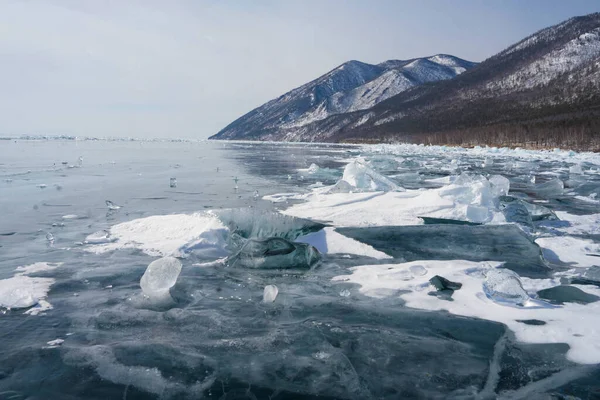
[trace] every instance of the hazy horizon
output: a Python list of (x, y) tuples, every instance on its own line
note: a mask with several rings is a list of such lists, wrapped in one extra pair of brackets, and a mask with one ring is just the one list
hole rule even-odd
[(443, 53), (474, 61), (481, 61), (540, 29), (573, 17), (599, 11), (597, 2), (589, 0), (572, 1), (486, 2), (467, 0), (453, 2), (425, 1), (417, 3), (399, 1), (301, 1), (279, 2), (272, 0), (254, 3), (180, 0), (171, 2), (134, 0), (128, 1), (27, 0), (0, 3), (0, 81), (2, 116), (0, 120), (0, 136), (30, 134), (156, 138), (206, 138), (255, 107), (313, 79), (351, 59), (372, 63), (393, 59), (407, 59)]

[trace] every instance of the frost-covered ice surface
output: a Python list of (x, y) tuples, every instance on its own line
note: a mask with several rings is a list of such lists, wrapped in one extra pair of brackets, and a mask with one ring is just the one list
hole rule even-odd
[[(0, 335), (0, 394), (16, 398), (269, 398), (274, 399), (349, 398), (372, 399), (423, 398), (594, 398), (600, 388), (600, 301), (600, 227), (600, 155), (559, 151), (538, 152), (489, 148), (468, 149), (403, 145), (354, 146), (307, 144), (90, 141), (10, 141), (0, 141)], [(429, 282), (436, 275), (462, 285), (458, 290), (438, 290)]]

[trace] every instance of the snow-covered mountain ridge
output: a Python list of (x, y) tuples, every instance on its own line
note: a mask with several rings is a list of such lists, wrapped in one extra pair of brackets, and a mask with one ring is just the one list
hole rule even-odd
[[(316, 108), (298, 114), (286, 122), (276, 118), (267, 123), (255, 123), (245, 115), (212, 138), (293, 141), (344, 142), (407, 142), (435, 144), (512, 146), (542, 148), (565, 147), (586, 150), (600, 151), (600, 33), (600, 12), (574, 18), (536, 32), (475, 66), (458, 64), (453, 57), (441, 55), (415, 60), (392, 60), (370, 67), (374, 77), (354, 86), (348, 85), (344, 91), (331, 90), (328, 95), (316, 102)], [(452, 77), (450, 70), (459, 74)], [(296, 90), (310, 86), (314, 81)]]
[(450, 79), (475, 66), (477, 64), (449, 55), (439, 54), (431, 57), (406, 60), (390, 60), (374, 65), (352, 60), (345, 63), (322, 76), (275, 99), (259, 107), (235, 121), (212, 138), (222, 139), (252, 136), (248, 131), (267, 130), (285, 130), (298, 128), (324, 119), (332, 115), (368, 109), (379, 103), (404, 91), (428, 82)]

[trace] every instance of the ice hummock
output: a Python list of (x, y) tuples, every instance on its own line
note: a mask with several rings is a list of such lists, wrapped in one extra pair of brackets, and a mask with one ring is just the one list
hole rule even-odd
[(182, 265), (180, 261), (173, 257), (164, 257), (150, 263), (140, 281), (140, 285), (144, 294), (149, 298), (158, 300), (171, 298), (169, 290), (174, 286), (182, 269)]
[[(305, 200), (305, 204), (295, 204), (283, 211), (285, 214), (331, 222), (338, 226), (391, 225), (415, 225), (420, 223), (419, 217), (471, 222), (480, 224), (485, 223), (504, 223), (505, 219), (499, 209), (500, 202), (499, 198), (510, 191), (510, 183), (507, 178), (497, 175), (492, 176), (489, 180), (482, 175), (463, 173), (461, 175), (445, 177), (442, 182), (447, 184), (440, 188), (425, 190), (392, 191), (369, 193), (373, 190), (362, 190), (343, 179), (332, 186), (313, 189), (313, 192), (305, 195), (288, 196), (269, 196), (278, 200), (282, 198), (300, 200)], [(347, 168), (352, 170), (351, 165), (361, 164), (354, 160)]]
[(508, 194), (510, 187), (510, 183), (508, 179), (499, 175), (493, 175), (488, 179), (481, 175), (463, 173), (452, 179), (450, 185), (444, 187), (439, 190), (440, 196), (454, 201), (456, 205), (461, 205), (466, 206), (466, 220), (471, 222), (480, 223), (486, 223), (492, 221), (498, 211), (499, 197)]
[(519, 276), (513, 271), (505, 269), (490, 269), (485, 275), (485, 279), (483, 283), (483, 290), (488, 298), (499, 304), (506, 305), (510, 305), (525, 306), (531, 298), (524, 289)]
[(399, 186), (388, 178), (375, 171), (371, 167), (367, 166), (363, 159), (355, 159), (346, 165), (343, 173), (342, 180), (350, 185), (354, 190), (359, 191), (404, 191), (404, 189)]
[(310, 245), (303, 243), (294, 243), (282, 238), (270, 238), (266, 239), (251, 239), (247, 240), (238, 253), (230, 257), (227, 262), (229, 266), (256, 269), (307, 269), (320, 260), (320, 254), (317, 249)]
[(534, 189), (537, 194), (548, 198), (555, 197), (559, 197), (563, 195), (564, 189), (564, 185), (563, 181), (557, 178), (555, 178), (546, 182), (536, 185)]

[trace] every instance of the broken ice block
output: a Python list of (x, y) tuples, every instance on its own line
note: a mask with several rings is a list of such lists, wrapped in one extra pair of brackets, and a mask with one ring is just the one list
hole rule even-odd
[(542, 196), (547, 197), (559, 196), (563, 194), (564, 188), (564, 184), (559, 178), (555, 178), (551, 180), (535, 186), (535, 190), (538, 194)]
[(308, 169), (308, 173), (311, 174), (315, 174), (319, 172), (319, 166), (313, 163), (312, 163)]
[(111, 201), (110, 200), (106, 200), (105, 203), (109, 210), (117, 210), (121, 208), (121, 206), (117, 205)]
[(506, 178), (500, 175), (493, 175), (488, 179), (491, 185), (492, 193), (495, 197), (497, 197), (508, 194), (510, 187), (510, 181)]
[(478, 223), (484, 223), (490, 221), (493, 217), (491, 212), (489, 208), (484, 206), (468, 205), (467, 207), (466, 216), (468, 221)]
[(569, 168), (569, 173), (572, 174), (583, 174), (583, 172), (582, 168), (580, 164), (575, 164)]
[(110, 235), (109, 231), (103, 230), (104, 231), (99, 231), (92, 234), (86, 237), (85, 244), (99, 244), (108, 243), (118, 240), (115, 238), (111, 238)]
[(51, 232), (47, 232), (45, 238), (46, 236), (46, 240), (50, 243), (53, 243), (55, 239), (52, 233)]
[(320, 254), (317, 249), (310, 245), (302, 243), (296, 243), (280, 238), (270, 238), (266, 239), (249, 239), (243, 246), (240, 251), (228, 260), (229, 265), (237, 267), (259, 269), (308, 269), (320, 259)]
[(500, 304), (524, 306), (530, 298), (529, 296), (523, 287), (518, 274), (510, 270), (504, 269), (492, 269), (487, 272), (483, 285), (483, 290), (487, 297), (495, 302)]
[(278, 294), (278, 290), (277, 286), (273, 285), (268, 285), (264, 287), (263, 298), (263, 302), (266, 303), (270, 303), (274, 302)]
[[(504, 216), (506, 221), (518, 224), (525, 227), (531, 231), (534, 229), (532, 218), (527, 208), (521, 200), (516, 199), (506, 196), (501, 200), (500, 208)], [(503, 201), (505, 199), (508, 201)]]
[(414, 276), (423, 276), (427, 274), (427, 269), (424, 267), (420, 265), (412, 265), (409, 269)]
[(181, 261), (173, 257), (164, 257), (150, 263), (140, 281), (140, 285), (144, 294), (145, 295), (151, 298), (157, 299), (170, 298), (169, 289), (174, 286), (182, 269)]

